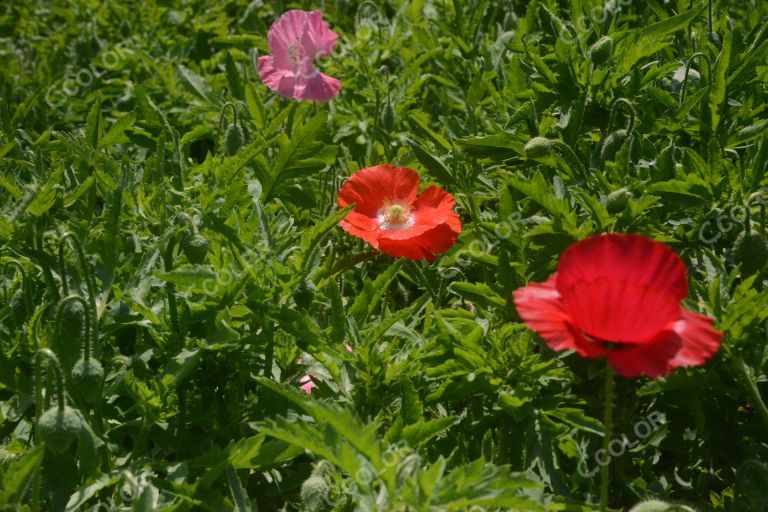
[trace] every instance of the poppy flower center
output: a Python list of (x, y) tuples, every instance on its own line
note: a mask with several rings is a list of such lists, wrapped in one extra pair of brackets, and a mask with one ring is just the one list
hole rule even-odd
[(289, 57), (292, 61), (297, 62), (299, 61), (299, 42), (298, 40), (291, 43), (286, 50)]
[(384, 206), (379, 212), (377, 219), (381, 230), (394, 231), (406, 229), (414, 225), (410, 207), (395, 203)]

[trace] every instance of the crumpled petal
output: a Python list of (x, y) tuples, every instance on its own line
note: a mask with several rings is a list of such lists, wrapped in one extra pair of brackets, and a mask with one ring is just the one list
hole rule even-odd
[(584, 332), (597, 339), (614, 342), (643, 343), (669, 323), (681, 315), (680, 303), (687, 294), (686, 268), (680, 259), (668, 246), (639, 235), (608, 234), (590, 237), (569, 247), (560, 259), (556, 286), (563, 298), (563, 306), (578, 327)]
[(299, 379), (299, 382), (303, 384), (299, 388), (308, 394), (311, 394), (312, 390), (318, 386), (314, 382), (309, 374), (306, 374)]
[(547, 281), (532, 283), (513, 292), (514, 301), (518, 314), (527, 326), (541, 336), (552, 349), (557, 351), (566, 350), (574, 350), (582, 356), (592, 358), (606, 355), (608, 351), (606, 345), (591, 341), (582, 334), (563, 307), (562, 298), (556, 287), (557, 274), (553, 274)]

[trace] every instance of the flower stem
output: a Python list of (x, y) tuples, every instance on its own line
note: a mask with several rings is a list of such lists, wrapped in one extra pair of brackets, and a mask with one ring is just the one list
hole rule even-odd
[[(605, 388), (604, 430), (605, 430), (602, 448), (606, 454), (608, 451), (612, 436), (613, 424), (613, 402), (614, 372), (610, 364), (606, 365)], [(600, 467), (600, 508), (601, 512), (606, 512), (608, 509), (608, 497), (610, 461)]]
[(768, 408), (763, 400), (754, 378), (750, 374), (749, 370), (741, 357), (732, 353), (732, 363), (743, 383), (750, 398), (750, 403), (755, 409), (763, 422), (768, 426)]

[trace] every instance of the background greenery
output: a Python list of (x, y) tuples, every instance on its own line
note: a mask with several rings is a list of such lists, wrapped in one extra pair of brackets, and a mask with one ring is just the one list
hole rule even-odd
[[(551, 351), (518, 321), (510, 292), (529, 281), (547, 278), (566, 246), (594, 232), (640, 232), (671, 245), (689, 266), (691, 308), (714, 317), (726, 336), (719, 354), (703, 368), (679, 371), (665, 380), (618, 380), (614, 436), (632, 444), (612, 460), (611, 505), (620, 510), (653, 497), (703, 510), (768, 511), (768, 416), (759, 394), (766, 395), (768, 293), (765, 288), (766, 240), (743, 235), (765, 230), (768, 26), (764, 1), (714, 2), (711, 33), (706, 3), (691, 0), (602, 2), (593, 0), (510, 2), (484, 0), (359, 2), (343, 0), (310, 2), (29, 0), (0, 6), (0, 262), (19, 261), (27, 277), (6, 266), (0, 324), (0, 508), (48, 510), (87, 510), (99, 504), (109, 510), (592, 510), (599, 484), (578, 467), (593, 469), (602, 437), (603, 363)], [(376, 253), (338, 228), (337, 187), (354, 169), (385, 162), (408, 165), (455, 195), (465, 228), (454, 249), (433, 264), (397, 261)], [(341, 42), (320, 68), (343, 82), (342, 93), (327, 105), (284, 100), (262, 86), (252, 62), (265, 51), (268, 26), (288, 8), (320, 9)], [(35, 433), (34, 353), (51, 347), (64, 366), (66, 401), (79, 412), (76, 442), (61, 455), (41, 446)], [(58, 329), (55, 310), (67, 293), (83, 296), (92, 314), (93, 354), (106, 371), (102, 390), (71, 377), (85, 337), (78, 305), (63, 306)], [(227, 102), (235, 103), (246, 144), (227, 157), (219, 113)], [(536, 135), (562, 141), (574, 151), (526, 160), (522, 147)], [(603, 34), (613, 37), (613, 53), (603, 63), (588, 50)], [(299, 377), (311, 371), (320, 386), (309, 397), (298, 391)], [(651, 435), (638, 437), (635, 425), (649, 418), (661, 418)], [(202, 256), (188, 246), (195, 231), (208, 243)], [(56, 393), (55, 379), (40, 379), (48, 402)], [(684, 88), (685, 65), (696, 52), (689, 78)]]

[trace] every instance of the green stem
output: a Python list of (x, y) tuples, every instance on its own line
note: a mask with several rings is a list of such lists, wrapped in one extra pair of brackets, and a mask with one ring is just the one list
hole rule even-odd
[[(178, 317), (178, 311), (175, 292), (175, 285), (169, 281), (166, 284), (166, 289), (171, 325), (174, 337), (174, 342), (181, 342), (181, 335)], [(173, 267), (173, 255), (175, 243), (172, 238), (168, 243), (165, 253), (163, 256), (164, 262), (164, 267), (166, 272), (172, 271)]]
[[(3, 267), (3, 271), (4, 275), (7, 275), (7, 271), (9, 267), (15, 267), (17, 272), (21, 275), (21, 286), (22, 296), (28, 319), (32, 316), (32, 303), (31, 288), (29, 285), (26, 272), (22, 264), (18, 261), (14, 260), (10, 260), (5, 263)], [(6, 300), (6, 301), (10, 300), (10, 292)]]
[(768, 408), (763, 400), (755, 380), (750, 374), (749, 370), (741, 357), (732, 353), (731, 356), (732, 363), (738, 375), (742, 380), (750, 399), (750, 403), (756, 410), (762, 421), (768, 426)]
[(625, 127), (628, 135), (633, 131), (635, 122), (635, 111), (631, 102), (625, 98), (617, 98), (612, 105), (608, 130), (609, 134), (613, 130), (616, 124), (616, 119), (620, 108), (624, 107), (628, 114), (627, 123)]
[(233, 124), (238, 125), (238, 115), (237, 108), (235, 104), (231, 102), (226, 102), (222, 108), (219, 118), (215, 147), (218, 147), (219, 140), (221, 139), (221, 135), (222, 127), (223, 123), (226, 118), (226, 112), (229, 107), (231, 107), (233, 112)]
[(706, 64), (707, 70), (707, 76), (708, 84), (712, 85), (711, 84), (711, 77), (712, 65), (710, 60), (708, 56), (701, 52), (697, 52), (690, 57), (686, 63), (685, 72), (683, 78), (683, 80), (680, 97), (680, 107), (682, 107), (686, 99), (687, 87), (689, 72), (691, 64), (696, 58), (702, 58)]
[(551, 140), (553, 149), (560, 154), (572, 169), (582, 177), (586, 177), (587, 175), (585, 168), (572, 148), (560, 140), (555, 139)]
[[(604, 425), (605, 433), (602, 448), (604, 453), (608, 453), (612, 436), (613, 424), (613, 399), (614, 377), (614, 372), (610, 364), (606, 364), (605, 387), (605, 398)], [(608, 497), (610, 470), (610, 461), (600, 467), (600, 508), (601, 512), (606, 512), (608, 509)]]
[[(81, 242), (71, 233), (67, 233), (62, 236), (59, 246), (59, 259), (63, 262), (63, 253), (66, 242), (70, 239), (79, 263), (82, 269), (83, 275), (86, 285), (88, 296), (88, 303), (90, 311), (90, 334), (88, 342), (91, 349), (96, 350), (96, 346), (98, 339), (98, 314), (96, 300), (95, 284), (91, 273), (87, 265), (85, 254)], [(66, 283), (66, 275), (62, 275), (62, 281)]]
[[(43, 410), (43, 390), (42, 386), (43, 374), (43, 367), (44, 359), (48, 360), (48, 369), (53, 368), (55, 373), (57, 401), (58, 409), (60, 413), (64, 411), (65, 406), (63, 373), (57, 357), (50, 349), (44, 348), (35, 353), (34, 365), (35, 407), (35, 428), (39, 429), (39, 423)], [(41, 469), (38, 469), (33, 477), (32, 488), (31, 508), (33, 512), (40, 512), (41, 488)]]

